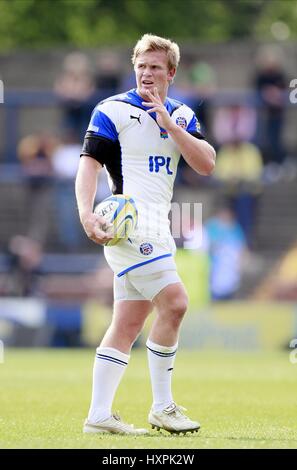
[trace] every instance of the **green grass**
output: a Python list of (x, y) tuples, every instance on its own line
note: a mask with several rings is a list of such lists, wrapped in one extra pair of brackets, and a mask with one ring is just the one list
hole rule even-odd
[[(141, 437), (82, 435), (81, 428), (88, 409), (91, 389), (91, 379), (94, 350), (11, 350), (7, 349), (4, 364), (0, 364), (0, 448), (101, 448), (105, 449), (122, 448), (164, 449), (235, 448), (297, 448), (297, 415), (296, 398), (297, 366), (289, 363), (289, 352), (269, 353), (191, 352), (179, 351), (174, 376), (174, 399), (187, 408), (190, 416), (201, 421), (202, 428), (198, 435), (177, 436), (151, 431), (150, 435)], [(145, 351), (135, 350), (116, 397), (114, 411), (118, 410), (124, 419), (138, 426), (147, 426), (146, 420), (151, 401), (151, 393)]]

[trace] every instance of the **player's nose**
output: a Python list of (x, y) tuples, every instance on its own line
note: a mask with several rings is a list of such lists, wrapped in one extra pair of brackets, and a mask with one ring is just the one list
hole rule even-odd
[(143, 72), (143, 76), (145, 77), (146, 76), (150, 76), (152, 75), (152, 71), (148, 68), (145, 68)]

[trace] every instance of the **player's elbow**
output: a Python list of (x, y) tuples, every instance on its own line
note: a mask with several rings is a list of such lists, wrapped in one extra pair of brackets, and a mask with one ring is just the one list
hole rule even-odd
[(202, 174), (205, 176), (210, 176), (212, 173), (215, 167), (215, 161), (213, 160), (209, 160), (205, 165), (201, 173)]
[(209, 148), (206, 156), (204, 160), (202, 165), (200, 167), (198, 173), (199, 173), (204, 176), (210, 176), (212, 173), (215, 167), (216, 153), (213, 147), (209, 146)]

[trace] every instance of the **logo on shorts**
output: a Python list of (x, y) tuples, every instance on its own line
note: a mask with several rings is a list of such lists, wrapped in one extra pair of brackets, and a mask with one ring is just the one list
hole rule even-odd
[(149, 255), (153, 252), (153, 248), (152, 244), (145, 242), (146, 243), (142, 243), (139, 248), (141, 253), (144, 255)]
[(180, 116), (181, 117), (177, 117), (176, 122), (176, 124), (184, 129), (188, 128), (187, 127), (187, 122), (185, 118)]

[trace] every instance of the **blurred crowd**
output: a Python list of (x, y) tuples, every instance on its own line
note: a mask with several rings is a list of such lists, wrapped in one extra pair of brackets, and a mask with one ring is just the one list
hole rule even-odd
[[(219, 100), (218, 85), (219, 79), (214, 68), (206, 62), (187, 63), (180, 71), (170, 91), (170, 96), (185, 102), (195, 111), (208, 140), (214, 145), (217, 151), (217, 164), (212, 177), (202, 178), (193, 172), (181, 158), (177, 180), (179, 186), (194, 189), (202, 185), (221, 191), (224, 200), (216, 209), (214, 216), (205, 221), (204, 232), (206, 240), (204, 246), (210, 261), (210, 285), (212, 300), (233, 298), (240, 284), (242, 260), (248, 251), (253, 251), (254, 229), (257, 218), (257, 210), (263, 186), (292, 176), (292, 166), (284, 141), (288, 79), (279, 51), (270, 46), (260, 50), (249, 82), (253, 94), (229, 93)], [(104, 98), (135, 86), (134, 75), (124, 75), (121, 69), (118, 56), (112, 52), (100, 55), (94, 64), (86, 54), (74, 52), (66, 56), (62, 68), (53, 85), (61, 110), (61, 119), (56, 133), (33, 133), (22, 138), (18, 145), (18, 157), (27, 187), (27, 206), (29, 210), (26, 234), (12, 236), (9, 245), (9, 252), (17, 278), (15, 285), (19, 286), (20, 296), (34, 293), (34, 275), (38, 270), (47, 241), (49, 219), (48, 215), (54, 204), (57, 223), (57, 239), (64, 252), (74, 253), (79, 251), (86, 239), (79, 222), (74, 195), (74, 182), (83, 138), (93, 109), (97, 102)], [(103, 173), (98, 188), (97, 201), (101, 200), (110, 193)]]

